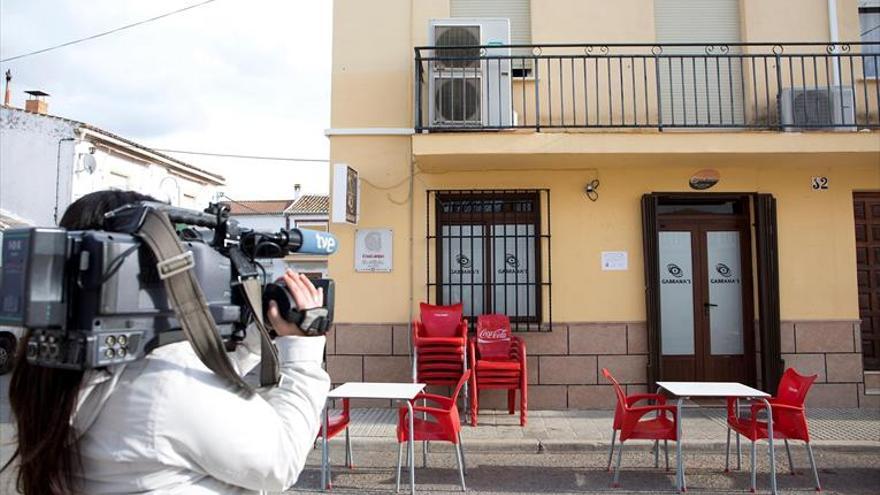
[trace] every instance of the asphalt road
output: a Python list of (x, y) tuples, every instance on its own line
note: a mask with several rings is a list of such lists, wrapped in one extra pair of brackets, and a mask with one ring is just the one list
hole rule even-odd
[[(633, 447), (625, 451), (620, 489), (612, 490), (610, 486), (610, 473), (604, 471), (606, 456), (601, 453), (467, 453), (466, 458), (468, 468), (467, 485), (471, 494), (561, 493), (674, 493), (675, 474), (652, 468), (653, 458), (646, 448)], [(816, 456), (825, 493), (854, 494), (880, 494), (880, 451), (862, 450), (856, 452), (826, 451), (816, 447)], [(396, 461), (396, 449), (366, 452), (354, 444), (356, 468), (350, 471), (337, 463), (343, 458), (341, 449), (332, 451), (335, 462), (333, 494), (393, 493)], [(749, 480), (747, 471), (723, 473), (724, 455), (719, 454), (693, 453), (686, 456), (689, 493), (748, 493)], [(429, 468), (422, 468), (420, 450), (416, 454), (417, 461), (416, 478), (418, 493), (459, 493), (458, 476), (454, 457), (447, 447), (438, 445), (438, 451), (429, 453)], [(777, 451), (778, 480), (781, 493), (814, 493), (807, 460), (802, 445), (793, 447), (798, 476), (789, 476), (783, 448)], [(0, 377), (0, 461), (4, 461), (11, 454), (13, 435), (7, 395), (9, 375)], [(286, 493), (320, 493), (320, 449), (314, 449), (297, 485)], [(769, 471), (765, 447), (759, 449), (758, 492), (769, 493)], [(0, 474), (0, 494), (13, 493), (11, 472)], [(408, 478), (404, 475), (401, 493), (406, 493)], [(748, 458), (744, 452), (743, 467), (748, 467)]]
[[(674, 493), (675, 477), (673, 472), (665, 473), (662, 469), (653, 470), (653, 457), (647, 449), (634, 449), (624, 453), (621, 476), (621, 489), (611, 489), (611, 474), (604, 470), (606, 458), (602, 453), (486, 454), (475, 453), (467, 456), (468, 474), (466, 478), (469, 494), (571, 493)], [(826, 452), (816, 451), (823, 491), (830, 494), (880, 494), (880, 452)], [(344, 458), (341, 450), (332, 452), (337, 461), (334, 472), (332, 494), (375, 493), (394, 493), (395, 484), (396, 452), (355, 452), (355, 470), (349, 470), (338, 463)], [(694, 453), (686, 456), (688, 493), (749, 493), (749, 471), (723, 473), (724, 452), (717, 454)], [(450, 452), (430, 453), (428, 469), (421, 468), (421, 453), (416, 449), (416, 493), (460, 493), (454, 455)], [(788, 474), (784, 451), (777, 455), (779, 493), (815, 493), (807, 459), (802, 447), (792, 448), (798, 475)], [(320, 484), (320, 449), (315, 449), (303, 474), (295, 488), (285, 493), (316, 493)], [(758, 449), (759, 458), (758, 493), (769, 493), (769, 469), (765, 447)], [(408, 493), (408, 479), (404, 473), (400, 493)], [(744, 451), (743, 468), (748, 468), (748, 457)]]

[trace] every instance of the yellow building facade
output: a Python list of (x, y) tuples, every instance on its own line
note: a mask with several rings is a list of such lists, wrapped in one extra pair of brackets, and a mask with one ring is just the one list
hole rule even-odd
[[(531, 403), (534, 408), (609, 408), (615, 401), (599, 370), (607, 366), (632, 391), (644, 390), (660, 379), (735, 380), (771, 388), (784, 366), (820, 376), (809, 400), (815, 405), (878, 406), (880, 343), (880, 217), (880, 112), (875, 45), (859, 43), (876, 6), (863, 0), (838, 0), (832, 13), (826, 0), (735, 0), (706, 2), (711, 11), (689, 11), (675, 0), (541, 0), (501, 2), (450, 0), (335, 0), (330, 159), (356, 169), (361, 180), (358, 224), (332, 224), (341, 248), (329, 261), (329, 273), (337, 282), (335, 328), (328, 347), (328, 367), (334, 382), (411, 380), (408, 321), (418, 317), (418, 302), (464, 303), (466, 315), (506, 312), (527, 344)], [(439, 28), (507, 17), (520, 41), (479, 39), (482, 48), (437, 50)], [(365, 272), (354, 269), (358, 229), (391, 229), (393, 254), (391, 272)], [(480, 402), (501, 405), (501, 396), (488, 396)], [(701, 29), (723, 34), (724, 39), (710, 39)]]

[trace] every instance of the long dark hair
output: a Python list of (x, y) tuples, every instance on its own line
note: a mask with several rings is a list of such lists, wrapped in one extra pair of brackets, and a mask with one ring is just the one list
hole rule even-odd
[[(82, 370), (64, 370), (30, 365), (23, 354), (30, 336), (29, 330), (20, 343), (9, 387), (9, 397), (17, 428), (17, 446), (12, 458), (2, 467), (1, 472), (18, 459), (17, 489), (27, 495), (36, 494), (65, 495), (77, 492), (76, 479), (83, 469), (77, 444), (71, 422), (84, 374)], [(136, 192), (109, 190), (90, 193), (70, 204), (58, 225), (71, 230), (101, 229), (103, 222), (104, 214), (123, 205), (140, 201), (156, 201), (150, 197)]]

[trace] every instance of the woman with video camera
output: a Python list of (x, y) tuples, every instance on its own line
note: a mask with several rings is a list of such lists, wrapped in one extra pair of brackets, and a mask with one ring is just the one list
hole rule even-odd
[[(140, 361), (85, 371), (64, 370), (31, 365), (22, 355), (16, 362), (8, 393), (17, 428), (17, 449), (5, 469), (18, 460), (17, 489), (27, 495), (150, 493), (222, 494), (285, 490), (296, 482), (320, 427), (320, 416), (331, 382), (322, 365), (325, 337), (306, 337), (300, 329), (281, 318), (273, 302), (267, 315), (275, 333), (282, 381), (277, 386), (246, 399), (233, 391), (200, 361), (187, 340), (158, 347)], [(105, 213), (127, 204), (154, 199), (134, 192), (100, 191), (85, 196), (69, 206), (59, 225), (70, 230), (100, 229)], [(305, 276), (289, 271), (282, 278), (300, 308), (306, 309), (323, 306), (323, 294)], [(229, 357), (243, 376), (259, 363), (260, 342), (256, 331), (248, 331), (245, 339)]]

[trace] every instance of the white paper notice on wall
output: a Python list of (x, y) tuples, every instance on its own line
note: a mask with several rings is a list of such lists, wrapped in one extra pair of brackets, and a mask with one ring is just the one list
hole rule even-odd
[(391, 229), (357, 229), (355, 239), (355, 270), (358, 272), (392, 272), (393, 248), (393, 233)]
[(603, 251), (601, 254), (602, 271), (623, 271), (628, 270), (628, 260), (627, 251)]

